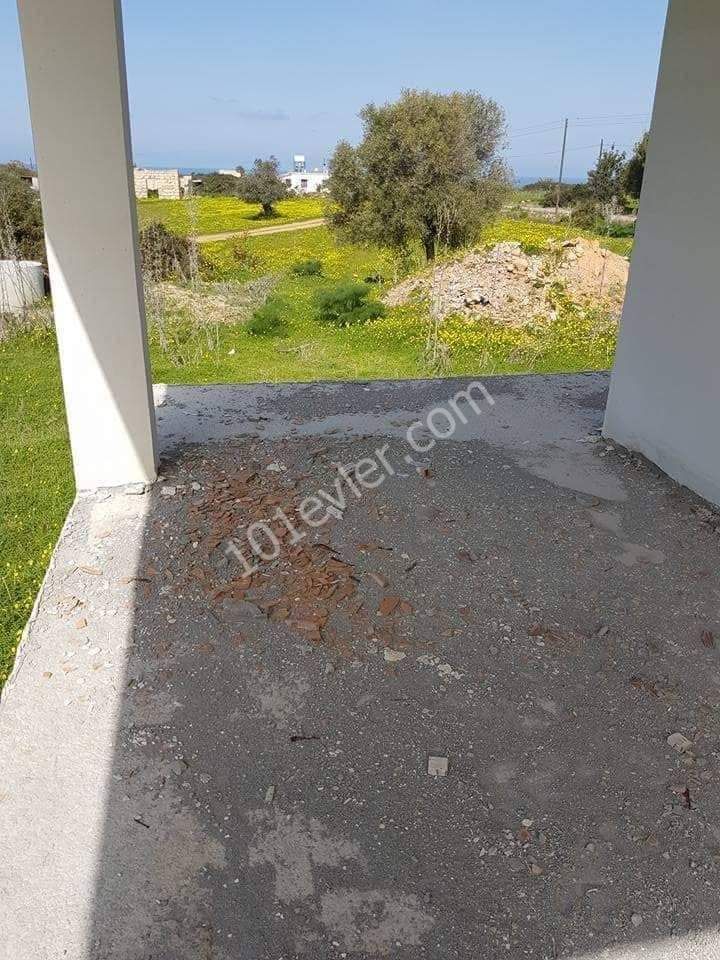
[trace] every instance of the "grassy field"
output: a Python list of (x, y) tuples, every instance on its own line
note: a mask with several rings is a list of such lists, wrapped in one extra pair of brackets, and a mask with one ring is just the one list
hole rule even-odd
[[(444, 321), (438, 334), (445, 363), (440, 367), (428, 365), (423, 356), (429, 324), (426, 308), (418, 305), (391, 309), (386, 317), (363, 326), (341, 329), (318, 324), (315, 303), (318, 292), (343, 279), (382, 278), (377, 290), (401, 277), (412, 265), (398, 263), (389, 251), (380, 248), (336, 245), (326, 227), (204, 245), (211, 276), (219, 283), (247, 281), (270, 274), (278, 278), (274, 295), (283, 300), (288, 329), (286, 337), (255, 337), (239, 324), (215, 324), (211, 336), (196, 324), (178, 321), (169, 339), (151, 324), (150, 349), (154, 381), (172, 383), (340, 380), (518, 372), (569, 371), (610, 367), (614, 353), (616, 329), (605, 317), (559, 300), (556, 323), (516, 329), (458, 319)], [(8, 675), (19, 634), (29, 614), (47, 560), (69, 506), (73, 490), (55, 342), (51, 332), (20, 335), (0, 345), (0, 460), (5, 466), (0, 494), (1, 613), (0, 618), (0, 687)], [(483, 244), (516, 239), (529, 253), (541, 249), (546, 240), (578, 235), (578, 231), (547, 223), (501, 220), (485, 233)], [(311, 258), (322, 261), (322, 277), (301, 277), (292, 272), (293, 263)], [(607, 245), (619, 253), (629, 253), (631, 240), (609, 240)], [(208, 229), (220, 229), (215, 220)]]
[(325, 202), (323, 197), (297, 197), (279, 201), (276, 205), (277, 216), (270, 218), (263, 217), (261, 206), (230, 197), (204, 197), (200, 196), (184, 200), (143, 199), (137, 201), (140, 227), (156, 221), (161, 222), (169, 229), (176, 233), (186, 235), (192, 233), (200, 235), (255, 229), (260, 227), (314, 219), (324, 216)]
[(0, 435), (0, 462), (3, 466), (0, 476), (0, 643), (0, 687), (7, 677), (20, 631), (28, 617), (46, 565), (74, 494), (56, 347), (52, 334), (22, 335), (0, 346), (0, 419), (3, 425)]

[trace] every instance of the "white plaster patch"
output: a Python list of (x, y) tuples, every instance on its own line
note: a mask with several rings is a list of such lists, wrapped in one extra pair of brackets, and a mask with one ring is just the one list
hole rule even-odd
[(256, 700), (263, 715), (274, 721), (279, 728), (285, 728), (291, 720), (296, 720), (302, 711), (310, 685), (306, 680), (299, 678), (287, 682), (283, 682), (269, 678), (260, 674), (256, 674), (251, 681), (248, 688), (250, 695)]
[(359, 952), (366, 957), (389, 954), (397, 951), (398, 946), (420, 946), (423, 937), (431, 928), (435, 922), (433, 917), (422, 911), (417, 896), (381, 890), (362, 891), (350, 889), (327, 892), (321, 899), (321, 921), (330, 934), (343, 941), (346, 950)]
[(258, 827), (248, 851), (248, 861), (251, 866), (269, 864), (275, 873), (275, 892), (279, 901), (287, 903), (310, 899), (315, 893), (314, 868), (323, 866), (336, 867), (349, 860), (363, 860), (359, 847), (353, 842), (332, 836), (319, 820), (301, 815), (286, 815), (261, 809), (249, 813), (250, 821)]
[(593, 526), (602, 531), (610, 534), (621, 535), (622, 531), (622, 526), (620, 518), (614, 513), (608, 511), (594, 510), (588, 510), (590, 520)]
[(666, 559), (665, 555), (662, 551), (645, 547), (641, 545), (629, 542), (623, 543), (623, 553), (617, 558), (621, 564), (627, 567), (631, 567), (640, 564), (662, 564)]

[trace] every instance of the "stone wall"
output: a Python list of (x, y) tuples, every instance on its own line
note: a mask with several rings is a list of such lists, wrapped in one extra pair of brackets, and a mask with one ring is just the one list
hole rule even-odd
[(182, 195), (180, 173), (176, 170), (134, 168), (134, 180), (135, 194), (137, 198), (146, 198), (153, 195), (153, 191), (157, 191), (157, 197), (164, 199), (180, 199)]

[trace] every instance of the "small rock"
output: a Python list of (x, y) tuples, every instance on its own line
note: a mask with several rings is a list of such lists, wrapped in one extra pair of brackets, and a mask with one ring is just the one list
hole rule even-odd
[(634, 912), (631, 916), (631, 922), (633, 926), (638, 927), (642, 925), (643, 919), (642, 915)]
[(265, 802), (269, 803), (273, 802), (275, 795), (276, 789), (275, 785), (270, 785), (266, 791), (265, 798)]
[(680, 754), (684, 754), (690, 751), (692, 747), (692, 742), (682, 734), (677, 732), (670, 735), (667, 739), (667, 744)]
[(175, 496), (177, 491), (175, 486), (163, 486), (161, 489), (161, 495), (165, 497), (171, 497)]
[(196, 481), (191, 483), (191, 488), (194, 492), (198, 492), (202, 489), (200, 483), (196, 482)]
[(279, 461), (274, 461), (266, 466), (266, 471), (270, 472), (279, 473), (284, 472), (288, 469), (284, 464)]
[(385, 661), (391, 663), (400, 662), (406, 658), (406, 653), (389, 648), (384, 648), (383, 654)]
[(449, 762), (447, 757), (435, 756), (430, 756), (428, 759), (427, 771), (429, 776), (438, 777), (446, 777), (448, 772)]

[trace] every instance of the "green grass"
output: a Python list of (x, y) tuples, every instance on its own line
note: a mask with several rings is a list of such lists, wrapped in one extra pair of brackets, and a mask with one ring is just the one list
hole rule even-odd
[(600, 240), (602, 246), (622, 256), (629, 256), (633, 246), (633, 238), (622, 238), (602, 237), (589, 231), (578, 228), (566, 223), (551, 223), (547, 221), (502, 219), (488, 229), (483, 238), (485, 243), (495, 243), (503, 241), (516, 241), (521, 243), (527, 253), (539, 253), (548, 241), (560, 241), (577, 237), (584, 237), (588, 239)]
[[(386, 319), (342, 330), (317, 323), (315, 302), (318, 292), (342, 280), (380, 275), (389, 286), (408, 269), (383, 248), (336, 244), (326, 227), (206, 244), (202, 250), (216, 278), (243, 281), (270, 273), (280, 277), (273, 295), (286, 304), (287, 337), (254, 336), (237, 324), (220, 325), (215, 339), (195, 330), (178, 330), (178, 338), (190, 338), (193, 349), (178, 351), (164, 347), (156, 329), (150, 332), (150, 352), (155, 382), (175, 383), (304, 381), (424, 377), (437, 372), (422, 361), (428, 321), (426, 308), (417, 304), (389, 310)], [(0, 687), (8, 674), (20, 632), (29, 615), (47, 560), (74, 494), (55, 342), (51, 333), (22, 334), (0, 346), (0, 461), (3, 467), (0, 491), (0, 592)], [(450, 354), (441, 372), (449, 375), (565, 371), (607, 368), (612, 364), (616, 327), (596, 312), (578, 310), (557, 292), (558, 322), (527, 327), (520, 330), (451, 317), (441, 328), (441, 338)], [(483, 244), (516, 239), (531, 253), (550, 239), (560, 239), (580, 232), (548, 223), (502, 220), (486, 231)], [(297, 262), (320, 259), (323, 276), (298, 276), (292, 269)], [(628, 252), (632, 241), (611, 240), (605, 245), (619, 252)], [(217, 221), (208, 229), (220, 230)]]
[(192, 233), (203, 235), (253, 229), (318, 218), (324, 216), (326, 200), (321, 197), (298, 197), (279, 201), (275, 206), (277, 216), (270, 218), (263, 217), (261, 206), (230, 197), (196, 197), (183, 200), (146, 199), (137, 201), (140, 227), (156, 221), (161, 222), (169, 229), (176, 233), (186, 235)]
[(20, 633), (29, 615), (47, 563), (74, 494), (55, 339), (50, 333), (25, 334), (0, 345), (0, 455), (2, 470), (0, 477), (0, 688), (7, 679)]

